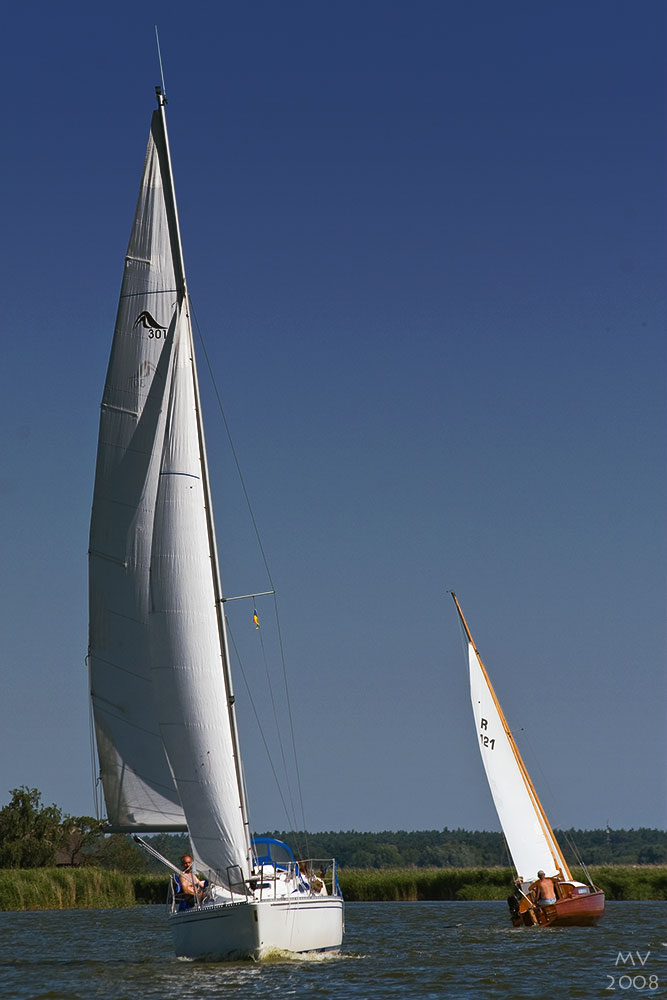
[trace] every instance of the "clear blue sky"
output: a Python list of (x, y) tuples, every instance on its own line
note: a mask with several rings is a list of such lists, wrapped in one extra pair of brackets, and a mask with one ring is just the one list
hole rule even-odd
[[(455, 588), (554, 825), (583, 828), (665, 826), (665, 209), (664, 4), (661, 0), (386, 2), (382, 0), (163, 4), (121, 1), (103, 13), (87, 4), (13, 6), (3, 19), (2, 331), (0, 473), (2, 696), (0, 700), (0, 804), (23, 783), (72, 814), (92, 813), (87, 686), (87, 540), (100, 402), (120, 282), (158, 75), (153, 26), (158, 17), (169, 102), (168, 118), (190, 287), (278, 592), (309, 829), (498, 828), (477, 750), (458, 626), (447, 590)], [(205, 407), (226, 593), (268, 589), (208, 390)], [(252, 817), (258, 830), (288, 826), (240, 679), (237, 690)], [(272, 727), (248, 604), (234, 607), (233, 629), (268, 732)]]

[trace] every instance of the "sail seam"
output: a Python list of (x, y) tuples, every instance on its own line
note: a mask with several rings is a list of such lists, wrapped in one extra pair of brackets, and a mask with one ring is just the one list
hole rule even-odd
[[(104, 402), (100, 403), (100, 408), (105, 411), (110, 411), (128, 415), (137, 418), (140, 416), (139, 411)], [(109, 444), (113, 444), (111, 441)]]
[[(139, 725), (133, 722), (124, 715), (121, 710), (118, 712), (113, 711), (103, 704), (100, 704), (100, 699), (96, 696), (92, 694), (91, 698), (96, 709), (107, 716), (123, 722), (129, 728), (149, 735), (160, 741), (160, 736), (152, 730)], [(129, 765), (126, 764), (118, 770), (128, 768), (135, 774), (139, 775), (143, 772), (129, 768)], [(167, 788), (165, 783), (160, 787)]]
[(187, 477), (195, 479), (199, 481), (201, 477), (191, 473), (181, 472), (168, 472), (160, 471), (160, 477), (173, 476)]
[[(123, 672), (131, 676), (146, 680), (145, 675), (135, 670), (131, 670), (112, 661), (103, 658), (92, 652), (90, 654), (90, 660)], [(137, 621), (136, 624), (144, 625), (144, 623)], [(99, 698), (99, 695), (95, 695), (91, 692), (92, 696)]]
[(98, 558), (110, 562), (123, 568), (127, 568), (127, 562), (117, 557), (105, 553), (98, 550), (90, 549), (88, 555), (94, 558)]
[[(184, 290), (176, 287), (170, 288), (172, 287), (164, 289), (145, 289), (134, 292), (124, 292), (119, 295), (119, 300), (127, 299), (137, 297), (142, 297), (146, 295), (178, 294), (182, 294)], [(128, 333), (132, 332), (130, 329)]]

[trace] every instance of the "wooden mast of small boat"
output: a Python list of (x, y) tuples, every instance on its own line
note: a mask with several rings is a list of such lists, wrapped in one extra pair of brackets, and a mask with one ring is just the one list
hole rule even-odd
[[(554, 834), (525, 765), (507, 722), (469, 628), (455, 593), (451, 591), (451, 595), (453, 599), (461, 622), (469, 642), (473, 649), (498, 714), (506, 736), (511, 749), (535, 810), (538, 821), (544, 832), (556, 867), (561, 877), (570, 880), (572, 876)], [(556, 855), (552, 849), (552, 844), (556, 851)]]
[(240, 752), (240, 748), (234, 703), (234, 697), (223, 603), (222, 588), (213, 515), (211, 493), (203, 426), (201, 404), (185, 270), (167, 130), (165, 109), (166, 98), (161, 88), (155, 87), (164, 141), (166, 160), (165, 175), (168, 179), (168, 188), (165, 192), (165, 203), (171, 235), (171, 246), (177, 249), (173, 256), (177, 288), (177, 293), (182, 295), (187, 321), (196, 411), (196, 420), (205, 504), (206, 520), (211, 561), (221, 656), (240, 808), (245, 835), (247, 859), (252, 866), (251, 838), (248, 805)]

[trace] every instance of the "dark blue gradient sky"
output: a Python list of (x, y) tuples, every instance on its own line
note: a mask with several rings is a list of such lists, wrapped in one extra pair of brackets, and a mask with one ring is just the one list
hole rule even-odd
[[(574, 828), (665, 826), (665, 101), (664, 4), (659, 0), (565, 0), (561, 2), (255, 2), (214, 5), (163, 3), (159, 23), (167, 87), (170, 136), (191, 294), (278, 593), (308, 829), (498, 828), (476, 745), (458, 625), (447, 589), (456, 590), (553, 824)], [(4, 695), (0, 701), (0, 802), (23, 783), (74, 815), (92, 813), (86, 673), (87, 541), (99, 408), (121, 274), (157, 83), (153, 5), (122, 0), (103, 13), (87, 4), (14, 6), (5, 16), (3, 74), (3, 312), (0, 619)], [(224, 586), (229, 595), (268, 589), (210, 388), (203, 387)], [(237, 692), (252, 816), (259, 830), (291, 826), (275, 789), (240, 671)], [(262, 656), (248, 605), (237, 602), (230, 622), (250, 688), (278, 762)], [(275, 659), (267, 599), (260, 607), (267, 658)]]

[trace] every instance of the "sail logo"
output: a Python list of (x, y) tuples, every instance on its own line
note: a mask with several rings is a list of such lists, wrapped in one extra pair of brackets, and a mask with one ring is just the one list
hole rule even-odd
[(159, 324), (147, 310), (143, 310), (137, 317), (133, 325), (133, 330), (140, 327), (147, 331), (149, 339), (162, 339), (167, 337), (167, 327)]
[(156, 366), (145, 360), (144, 360), (137, 371), (128, 379), (130, 386), (134, 389), (143, 389), (146, 385), (153, 377), (157, 370)]

